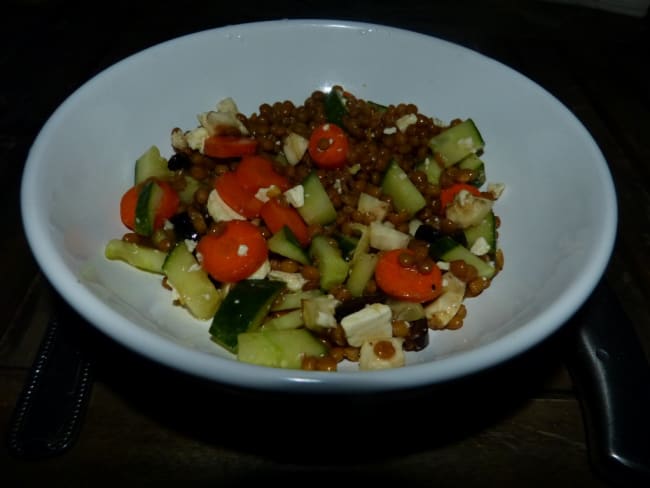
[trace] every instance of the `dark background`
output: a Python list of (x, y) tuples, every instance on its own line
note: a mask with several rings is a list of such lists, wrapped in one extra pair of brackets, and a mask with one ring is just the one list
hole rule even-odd
[[(528, 354), (483, 375), (442, 387), (390, 395), (330, 399), (276, 396), (226, 390), (164, 370), (130, 354), (76, 319), (75, 326), (96, 364), (96, 378), (84, 428), (76, 444), (61, 456), (36, 462), (16, 459), (0, 446), (0, 482), (5, 486), (31, 486), (41, 482), (61, 486), (112, 486), (116, 484), (241, 486), (262, 481), (311, 485), (392, 482), (407, 486), (608, 486), (590, 457), (580, 400), (566, 365), (575, 348), (573, 322)], [(4, 432), (57, 298), (37, 268), (25, 241), (18, 205), (20, 177), (29, 147), (43, 124), (60, 103), (93, 75), (127, 56), (155, 44), (191, 32), (235, 23), (284, 18), (332, 18), (382, 23), (426, 33), (467, 46), (519, 70), (558, 97), (586, 125), (607, 159), (617, 187), (620, 213), (618, 241), (603, 283), (617, 296), (646, 355), (650, 353), (650, 265), (650, 195), (650, 101), (648, 17), (551, 2), (491, 0), (487, 1), (307, 1), (241, 2), (199, 1), (87, 2), (33, 0), (4, 2), (0, 10), (0, 163), (5, 184), (0, 194), (2, 292), (0, 296), (0, 431)]]

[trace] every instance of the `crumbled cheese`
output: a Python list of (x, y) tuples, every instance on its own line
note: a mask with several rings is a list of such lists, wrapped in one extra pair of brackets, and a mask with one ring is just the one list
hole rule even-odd
[(289, 204), (296, 208), (301, 208), (304, 204), (304, 187), (301, 185), (297, 185), (284, 192), (284, 196)]
[(240, 244), (237, 251), (237, 255), (240, 256), (247, 256), (248, 252), (248, 246), (244, 244)]
[(405, 132), (409, 126), (417, 122), (417, 114), (408, 114), (399, 118), (396, 122), (397, 127), (401, 132)]
[(197, 263), (193, 263), (187, 270), (188, 272), (192, 272), (199, 271), (202, 269), (200, 265)]
[(288, 163), (295, 166), (302, 158), (307, 150), (309, 144), (309, 140), (296, 133), (291, 132), (284, 140), (283, 145), (283, 151)]
[(495, 199), (501, 198), (500, 197), (505, 189), (505, 184), (501, 183), (488, 183), (487, 187), (487, 191), (492, 194)]
[(185, 238), (184, 243), (189, 252), (192, 253), (195, 249), (197, 245), (197, 242), (191, 239), (186, 239)]
[(387, 135), (395, 134), (397, 132), (397, 128), (395, 127), (386, 127), (385, 129), (384, 127), (383, 133)]
[(188, 149), (188, 144), (184, 133), (182, 129), (178, 128), (173, 128), (171, 135), (171, 145), (176, 149), (183, 151)]
[(280, 190), (277, 186), (273, 185), (265, 188), (261, 188), (256, 192), (255, 197), (261, 201), (266, 202), (270, 200), (270, 197), (279, 194)]
[[(448, 262), (442, 261), (438, 261), (436, 264), (439, 269), (442, 270), (446, 271), (450, 269), (450, 266)], [(443, 285), (444, 287), (444, 284)]]
[(481, 236), (474, 242), (470, 249), (472, 253), (478, 256), (482, 256), (486, 254), (490, 251), (491, 247), (484, 237)]
[(218, 112), (230, 113), (237, 114), (239, 111), (237, 105), (232, 97), (228, 97), (223, 99), (218, 102), (216, 107)]
[(342, 194), (343, 189), (342, 188), (341, 180), (340, 179), (336, 179), (334, 183), (334, 187), (337, 192), (337, 193)]
[(235, 112), (208, 111), (197, 115), (197, 118), (201, 127), (202, 127), (211, 135), (223, 133), (223, 127), (235, 128), (241, 135), (248, 135), (249, 133), (247, 129), (237, 117)]
[(391, 324), (392, 312), (389, 306), (381, 303), (374, 303), (366, 306), (362, 309), (346, 316), (341, 321), (341, 325), (344, 331), (349, 344), (356, 347), (360, 347), (365, 341), (380, 338), (392, 338), (392, 326)]
[(335, 316), (335, 311), (337, 307), (341, 302), (332, 295), (328, 294), (308, 298), (302, 300), (302, 309), (305, 326), (309, 328), (317, 328), (322, 327), (333, 328), (337, 326), (337, 322)]
[(288, 289), (292, 291), (297, 291), (302, 290), (302, 288), (307, 281), (302, 275), (301, 273), (293, 273), (280, 271), (276, 270), (273, 270), (268, 273), (268, 278), (271, 280), (284, 281), (286, 284)]
[(172, 230), (174, 229), (174, 225), (173, 224), (170, 220), (166, 219), (165, 220), (163, 224), (163, 230)]
[(246, 218), (235, 211), (224, 202), (219, 195), (215, 188), (213, 189), (208, 196), (207, 207), (208, 213), (215, 221), (238, 220), (246, 220)]
[(200, 152), (203, 152), (204, 142), (209, 135), (208, 131), (203, 127), (199, 127), (185, 133), (186, 140), (189, 147)]
[(269, 260), (267, 259), (259, 268), (248, 277), (248, 279), (262, 279), (266, 278), (269, 273), (271, 269)]

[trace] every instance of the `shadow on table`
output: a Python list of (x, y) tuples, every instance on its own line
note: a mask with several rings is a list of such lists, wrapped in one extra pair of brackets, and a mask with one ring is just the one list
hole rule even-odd
[(246, 390), (216, 384), (166, 368), (134, 354), (83, 324), (89, 354), (94, 358), (95, 376), (133, 408), (171, 429), (210, 444), (293, 464), (358, 464), (367, 461), (375, 462), (448, 445), (472, 436), (489, 426), (497, 424), (536, 396), (543, 395), (545, 380), (559, 364), (557, 342), (562, 340), (554, 337), (526, 354), (488, 372), (439, 386), (375, 394), (343, 395), (311, 394), (307, 395)]

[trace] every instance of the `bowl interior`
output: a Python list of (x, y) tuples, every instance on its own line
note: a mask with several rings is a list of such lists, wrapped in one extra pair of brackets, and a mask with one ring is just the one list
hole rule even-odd
[[(62, 104), (45, 125), (30, 151), (23, 180), (22, 209), (27, 237), (38, 262), (55, 287), (85, 317), (104, 332), (138, 352), (170, 366), (217, 381), (261, 388), (332, 390), (373, 389), (420, 385), (454, 378), (497, 363), (523, 351), (552, 333), (583, 303), (604, 271), (613, 245), (616, 223), (615, 195), (607, 166), (596, 144), (576, 118), (546, 91), (506, 66), (460, 46), (426, 36), (379, 25), (321, 20), (285, 20), (233, 26), (196, 33), (151, 48), (120, 62), (89, 81)], [(102, 258), (105, 242), (124, 233), (118, 210), (119, 198), (132, 181), (134, 159), (153, 143), (169, 157), (171, 128), (194, 128), (197, 114), (210, 109), (222, 98), (232, 96), (243, 113), (255, 112), (261, 103), (288, 99), (301, 104), (314, 89), (324, 89), (339, 83), (359, 97), (385, 103), (415, 102), (423, 113), (445, 120), (473, 117), (486, 142), (484, 157), (488, 181), (505, 183), (506, 190), (494, 209), (501, 218), (500, 243), (505, 255), (505, 268), (483, 295), (467, 301), (468, 315), (462, 330), (432, 333), (430, 348), (409, 356), (409, 366), (397, 370), (359, 373), (350, 368), (335, 374), (277, 370), (241, 364), (208, 339), (208, 322), (197, 321), (173, 305), (159, 278)]]

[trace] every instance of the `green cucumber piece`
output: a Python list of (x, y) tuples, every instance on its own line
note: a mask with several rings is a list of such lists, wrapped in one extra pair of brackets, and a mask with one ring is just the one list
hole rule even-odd
[(333, 244), (330, 241), (326, 236), (320, 234), (313, 237), (310, 245), (309, 252), (310, 256), (318, 268), (320, 275), (320, 288), (329, 292), (333, 287), (343, 283), (347, 279), (349, 268), (349, 263), (342, 257), (341, 250)]
[(200, 187), (201, 183), (190, 175), (184, 175), (185, 185), (183, 189), (178, 192), (180, 201), (186, 204), (191, 204), (194, 200), (194, 196), (196, 192)]
[(154, 230), (155, 217), (163, 196), (163, 191), (153, 178), (144, 182), (140, 190), (136, 204), (135, 232), (144, 236), (151, 236)]
[(343, 118), (347, 113), (346, 102), (341, 88), (337, 87), (332, 87), (332, 89), (326, 94), (324, 102), (324, 108), (326, 120), (339, 126), (339, 127), (343, 127)]
[(487, 278), (491, 278), (496, 272), (495, 267), (491, 264), (483, 260), (479, 257), (471, 253), (469, 249), (456, 241), (452, 237), (444, 236), (430, 245), (429, 252), (434, 259), (449, 262), (457, 260), (461, 260), (470, 265), (476, 268), (479, 276)]
[(145, 247), (132, 242), (128, 242), (120, 239), (112, 239), (105, 245), (105, 258), (112, 260), (120, 260), (125, 262), (134, 267), (147, 271), (159, 274), (163, 274), (163, 265), (167, 256), (167, 253), (154, 248)]
[(463, 231), (466, 239), (467, 247), (471, 249), (474, 243), (480, 238), (484, 238), (487, 243), (490, 247), (488, 254), (493, 255), (496, 250), (497, 240), (496, 223), (496, 219), (493, 211), (490, 211), (483, 220), (479, 223), (467, 228)]
[(430, 139), (429, 144), (431, 150), (439, 155), (444, 162), (445, 168), (455, 164), (470, 154), (475, 153), (484, 147), (485, 144), (483, 139), (472, 119), (468, 119), (455, 126), (449, 127)]
[(438, 163), (435, 159), (427, 157), (425, 160), (418, 164), (416, 168), (426, 174), (427, 180), (430, 184), (438, 185), (443, 169)]
[(307, 254), (300, 244), (295, 236), (288, 226), (284, 226), (283, 228), (267, 240), (267, 245), (270, 251), (298, 262), (307, 265), (311, 263)]
[(304, 325), (304, 321), (302, 311), (301, 309), (294, 309), (272, 318), (263, 323), (260, 330), (285, 330), (298, 328)]
[(173, 172), (168, 169), (168, 160), (162, 156), (157, 146), (153, 145), (142, 154), (135, 162), (134, 183), (138, 184), (143, 182), (150, 178), (170, 179), (173, 175)]
[(280, 295), (274, 302), (271, 307), (271, 311), (280, 311), (296, 309), (300, 309), (302, 306), (302, 300), (323, 295), (322, 291), (314, 289), (310, 290), (302, 290), (294, 292), (286, 292)]
[(381, 188), (383, 193), (391, 197), (393, 205), (397, 211), (406, 211), (410, 217), (426, 206), (426, 200), (410, 179), (405, 171), (401, 168), (397, 162), (393, 160), (389, 165), (383, 177)]
[(315, 224), (326, 225), (334, 221), (337, 215), (336, 211), (329, 197), (316, 172), (312, 171), (305, 179), (302, 183), (304, 191), (304, 204), (296, 209), (308, 224)]
[(349, 260), (352, 256), (359, 243), (360, 239), (359, 237), (338, 233), (332, 237), (336, 240), (344, 258), (344, 259)]
[(327, 347), (307, 330), (300, 328), (299, 329), (277, 330), (263, 330), (256, 332), (246, 332), (240, 334), (238, 340), (239, 345), (237, 356), (239, 361), (262, 366), (290, 369), (300, 369), (303, 357), (308, 356), (324, 356), (327, 352)]
[(486, 175), (484, 161), (475, 154), (473, 153), (463, 159), (457, 164), (460, 169), (466, 169), (471, 170), (475, 173), (475, 177), (471, 180), (468, 183), (477, 187), (481, 187), (485, 183), (486, 179)]
[(207, 320), (213, 317), (222, 300), (222, 294), (210, 279), (207, 273), (201, 266), (184, 242), (180, 242), (172, 249), (163, 263), (162, 269), (166, 276), (169, 284), (177, 291), (180, 303), (184, 306), (197, 318)]
[(216, 312), (209, 330), (213, 340), (231, 352), (236, 353), (238, 349), (238, 335), (245, 332), (249, 332), (257, 330), (268, 313), (274, 301), (286, 286), (284, 282), (259, 279), (247, 279), (235, 283), (231, 288)]
[(355, 261), (351, 264), (349, 276), (347, 280), (346, 285), (352, 296), (357, 297), (362, 296), (365, 289), (370, 279), (374, 276), (374, 272), (378, 258), (378, 254), (372, 253), (365, 253), (358, 255)]

